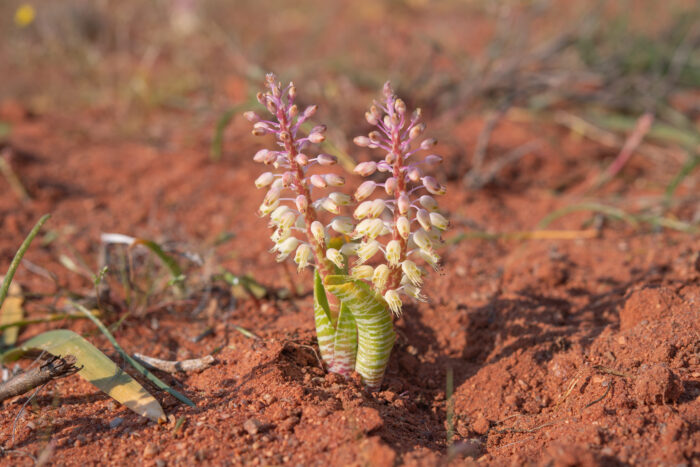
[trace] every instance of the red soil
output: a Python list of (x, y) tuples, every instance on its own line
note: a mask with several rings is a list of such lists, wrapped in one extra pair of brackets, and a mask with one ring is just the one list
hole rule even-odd
[[(194, 358), (216, 350), (217, 364), (199, 373), (162, 377), (196, 401), (197, 408), (187, 408), (171, 397), (152, 390), (174, 420), (162, 426), (142, 420), (76, 376), (53, 382), (27, 406), (15, 427), (13, 423), (27, 395), (6, 402), (0, 417), (0, 440), (9, 451), (0, 460), (4, 464), (32, 464), (25, 454), (48, 454), (53, 464), (190, 465), (195, 461), (223, 465), (434, 465), (445, 463), (573, 465), (671, 465), (700, 463), (700, 239), (687, 234), (646, 230), (615, 222), (602, 224), (597, 237), (568, 240), (462, 240), (445, 249), (443, 271), (427, 280), (430, 303), (407, 306), (397, 325), (398, 338), (382, 391), (368, 394), (356, 381), (325, 374), (317, 361), (310, 297), (226, 303), (214, 292), (210, 303), (197, 291), (191, 301), (152, 307), (127, 317), (115, 334), (124, 349), (166, 359)], [(94, 137), (90, 118), (67, 119), (55, 114), (31, 117), (16, 106), (3, 105), (2, 119), (12, 121), (12, 165), (33, 199), (21, 205), (0, 178), (0, 265), (3, 269), (33, 222), (46, 211), (54, 214), (46, 228), (59, 234), (52, 243), (35, 242), (26, 259), (53, 272), (67, 289), (90, 291), (90, 282), (58, 265), (57, 256), (70, 251), (96, 269), (100, 232), (117, 232), (177, 243), (179, 248), (209, 254), (208, 266), (222, 265), (237, 273), (250, 272), (267, 286), (286, 287), (287, 281), (268, 250), (265, 223), (253, 215), (262, 195), (250, 187), (258, 169), (250, 161), (254, 146), (241, 146), (218, 163), (208, 161), (204, 142), (161, 146)], [(537, 222), (556, 208), (574, 203), (605, 152), (558, 129), (507, 121), (493, 135), (496, 153), (535, 138), (542, 145), (513, 168), (506, 168), (488, 188), (471, 192), (450, 180), (444, 206), (452, 218), (451, 238), (476, 228), (496, 232), (533, 230)], [(637, 157), (624, 171), (653, 179), (669, 170), (660, 163)], [(52, 282), (21, 268), (16, 281), (30, 292), (55, 292)], [(89, 334), (89, 339), (116, 359), (108, 343), (87, 322), (51, 323)], [(456, 128), (453, 139), (473, 143), (482, 123), (468, 120)], [(579, 230), (591, 214), (577, 212), (552, 224), (558, 229)], [(633, 200), (646, 189), (617, 181), (609, 186)], [(446, 172), (452, 177), (460, 169), (459, 153), (447, 147)], [(446, 372), (454, 374), (453, 415), (446, 400)], [(231, 241), (219, 247), (206, 247), (224, 230), (236, 233)], [(245, 123), (235, 120), (232, 133), (239, 141), (247, 131)], [(263, 339), (250, 339), (235, 331), (234, 324), (253, 331)], [(37, 324), (22, 331), (21, 340), (48, 328)], [(448, 424), (454, 424), (453, 449), (447, 449)], [(214, 331), (195, 344), (192, 340), (210, 325)], [(305, 272), (299, 280), (308, 293), (310, 275)], [(29, 302), (27, 309), (41, 315), (40, 303)], [(198, 303), (210, 304), (204, 313), (192, 313)], [(177, 431), (171, 422), (183, 416), (185, 424)], [(675, 214), (698, 208), (689, 205), (676, 207)]]

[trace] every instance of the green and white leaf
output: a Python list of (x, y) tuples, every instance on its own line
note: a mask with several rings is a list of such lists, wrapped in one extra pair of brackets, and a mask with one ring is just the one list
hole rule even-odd
[(19, 347), (6, 352), (0, 357), (1, 361), (11, 361), (20, 358), (25, 354), (33, 350), (43, 350), (57, 356), (74, 355), (77, 360), (76, 365), (83, 368), (77, 373), (82, 377), (117, 401), (123, 404), (136, 413), (155, 421), (165, 417), (162, 407), (155, 398), (148, 393), (140, 384), (120, 368), (97, 348), (81, 336), (69, 330), (54, 330), (43, 333), (28, 340)]
[(381, 297), (372, 291), (365, 282), (353, 280), (350, 276), (334, 275), (326, 278), (325, 283), (326, 289), (340, 300), (347, 307), (354, 318), (357, 329), (357, 353), (355, 369), (362, 377), (366, 385), (372, 388), (378, 388), (381, 384), (396, 336), (393, 327), (393, 319), (386, 303)]

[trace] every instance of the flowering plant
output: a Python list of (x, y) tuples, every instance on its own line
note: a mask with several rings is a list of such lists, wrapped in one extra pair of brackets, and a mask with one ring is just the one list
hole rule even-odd
[[(305, 136), (301, 134), (300, 127), (316, 113), (317, 106), (313, 105), (301, 111), (296, 105), (296, 88), (291, 83), (284, 88), (271, 73), (266, 78), (266, 91), (258, 93), (258, 100), (274, 117), (267, 121), (251, 110), (244, 115), (252, 123), (254, 136), (275, 135), (277, 146), (274, 150), (262, 149), (255, 154), (254, 159), (275, 169), (262, 174), (255, 181), (256, 187), (269, 189), (258, 211), (263, 216), (270, 216), (274, 246), (272, 250), (280, 262), (292, 255), (300, 270), (309, 266), (314, 268), (314, 310), (319, 349), (329, 371), (342, 374), (356, 370), (370, 388), (378, 388), (381, 383), (395, 339), (392, 314), (399, 315), (402, 307), (402, 296), (425, 301), (420, 289), (425, 272), (415, 261), (418, 257), (437, 270), (440, 258), (434, 249), (442, 244), (441, 232), (449, 226), (432, 195), (444, 195), (445, 189), (433, 177), (423, 174), (422, 166), (438, 164), (442, 158), (432, 154), (416, 162), (418, 152), (430, 150), (437, 142), (433, 139), (418, 141), (425, 129), (419, 109), (409, 115), (404, 102), (396, 96), (389, 83), (384, 85), (382, 102), (375, 102), (365, 116), (368, 123), (376, 127), (366, 136), (358, 136), (353, 141), (359, 146), (383, 150), (386, 154), (383, 160), (362, 162), (353, 171), (364, 177), (372, 177), (358, 186), (353, 197), (333, 190), (345, 184), (344, 178), (329, 170), (337, 161), (335, 157), (325, 154), (309, 155), (313, 145), (324, 142), (325, 125), (316, 126)], [(340, 215), (342, 209), (352, 209), (352, 217)], [(376, 181), (378, 174), (387, 174), (383, 182)], [(311, 197), (318, 190), (323, 190), (321, 196)]]

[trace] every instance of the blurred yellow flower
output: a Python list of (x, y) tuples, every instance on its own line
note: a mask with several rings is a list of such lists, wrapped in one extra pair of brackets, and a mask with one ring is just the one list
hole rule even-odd
[(17, 26), (21, 27), (25, 27), (31, 24), (34, 20), (36, 16), (36, 12), (35, 8), (31, 5), (27, 4), (21, 4), (17, 9), (14, 16), (14, 21)]

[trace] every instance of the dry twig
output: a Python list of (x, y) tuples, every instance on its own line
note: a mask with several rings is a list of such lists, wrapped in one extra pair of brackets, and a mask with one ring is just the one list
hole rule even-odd
[(211, 354), (200, 358), (180, 361), (167, 361), (136, 353), (132, 356), (145, 366), (152, 370), (155, 369), (169, 373), (186, 372), (200, 371), (207, 368), (213, 364), (215, 360)]
[(52, 380), (71, 375), (81, 369), (75, 366), (76, 359), (72, 354), (62, 358), (53, 356), (46, 362), (39, 367), (34, 368), (21, 373), (4, 383), (0, 384), (0, 402), (12, 397), (18, 396), (27, 392), (34, 388), (42, 386)]

